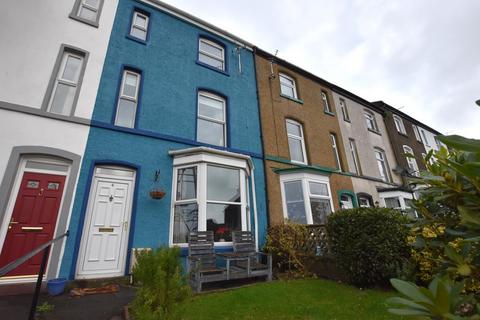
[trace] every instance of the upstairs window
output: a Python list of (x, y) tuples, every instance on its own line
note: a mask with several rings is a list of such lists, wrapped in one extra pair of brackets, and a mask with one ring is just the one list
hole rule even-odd
[(288, 141), (291, 160), (295, 162), (298, 162), (306, 165), (307, 161), (305, 149), (305, 145), (302, 125), (295, 121), (288, 119), (286, 121), (286, 125)]
[(362, 194), (357, 196), (359, 208), (360, 207), (366, 208), (374, 206), (373, 205), (372, 202), (372, 200), (371, 196), (364, 194)]
[(380, 176), (381, 179), (386, 182), (391, 182), (390, 176), (389, 173), (389, 168), (386, 157), (384, 151), (378, 148), (375, 148), (375, 155)]
[(418, 142), (422, 142), (422, 140), (420, 134), (419, 129), (416, 125), (412, 125), (412, 128), (414, 132), (415, 137)]
[(55, 70), (56, 76), (53, 83), (47, 108), (47, 111), (53, 113), (66, 116), (72, 115), (74, 111), (74, 107), (78, 96), (85, 65), (85, 54), (69, 48), (63, 48), (61, 59), (57, 64)]
[(356, 145), (355, 140), (350, 138), (349, 141), (349, 145), (352, 158), (353, 162), (353, 167), (351, 171), (356, 174), (361, 175), (361, 169), (358, 154)]
[(199, 49), (198, 58), (199, 62), (203, 63), (212, 67), (220, 70), (225, 71), (225, 52), (224, 47), (212, 41), (200, 37), (199, 42)]
[(284, 74), (280, 73), (279, 76), (281, 93), (282, 95), (295, 99), (299, 98), (297, 96), (296, 84), (294, 79)]
[(425, 132), (425, 130), (421, 129), (420, 129), (423, 139), (424, 144), (428, 147), (430, 147), (430, 145), (429, 141)]
[(341, 164), (337, 142), (336, 135), (332, 133), (330, 135), (334, 157), (336, 167), (338, 170), (342, 170)]
[(117, 109), (115, 121), (115, 125), (123, 127), (132, 128), (135, 126), (135, 122), (138, 102), (138, 96), (139, 92), (140, 80), (141, 75), (137, 72), (129, 70), (124, 70), (120, 91), (118, 99)]
[(149, 21), (149, 18), (147, 14), (138, 11), (134, 11), (132, 21), (130, 32), (130, 36), (142, 40), (142, 41), (146, 41), (147, 37)]
[(367, 128), (372, 131), (377, 132), (378, 132), (378, 128), (374, 113), (370, 111), (365, 109), (364, 112)]
[(401, 118), (395, 115), (393, 117), (396, 129), (398, 130), (396, 131), (402, 134), (406, 134), (406, 131), (404, 126), (403, 121)]
[(219, 96), (201, 90), (198, 94), (198, 106), (197, 129), (197, 141), (212, 145), (224, 147), (226, 146), (226, 106), (225, 99)]
[(322, 90), (321, 93), (322, 102), (324, 107), (324, 112), (329, 113), (333, 113), (333, 112), (329, 103), (328, 97), (326, 92)]
[(346, 121), (350, 122), (349, 114), (348, 111), (346, 103), (344, 99), (340, 97), (339, 102), (342, 113), (344, 121)]
[(406, 157), (407, 165), (411, 174), (417, 176), (419, 176), (419, 169), (415, 158), (412, 158), (414, 155), (413, 151), (409, 146), (405, 145), (403, 147), (404, 152)]
[(74, 7), (70, 16), (72, 18), (91, 25), (98, 27), (98, 24), (100, 16), (101, 9), (103, 5), (104, 0), (76, 0)]

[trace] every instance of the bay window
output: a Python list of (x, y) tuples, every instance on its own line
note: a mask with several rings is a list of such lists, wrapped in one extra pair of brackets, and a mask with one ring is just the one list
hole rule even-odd
[(210, 148), (203, 148), (200, 152), (184, 157), (175, 157), (174, 162), (174, 168), (173, 186), (174, 194), (173, 198), (171, 244), (187, 244), (189, 233), (195, 231), (213, 231), (215, 242), (223, 243), (232, 241), (232, 231), (248, 231), (250, 225), (248, 191), (249, 166), (247, 160), (235, 159), (227, 159), (223, 156), (214, 155), (204, 151)]
[(283, 204), (284, 218), (293, 222), (303, 224), (325, 224), (328, 215), (333, 211), (333, 206), (328, 177), (304, 173), (298, 174), (291, 174), (280, 176)]

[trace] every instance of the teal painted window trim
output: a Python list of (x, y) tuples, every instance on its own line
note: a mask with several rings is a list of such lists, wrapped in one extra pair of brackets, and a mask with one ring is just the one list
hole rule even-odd
[(304, 101), (299, 99), (294, 98), (283, 94), (280, 94), (280, 96), (287, 99), (303, 105), (304, 103)]
[(342, 190), (337, 190), (338, 200), (340, 208), (341, 208), (341, 200), (340, 200), (342, 195), (345, 194), (350, 196), (352, 200), (353, 205), (354, 209), (358, 207), (358, 203), (356, 194), (351, 190), (345, 189), (340, 189)]

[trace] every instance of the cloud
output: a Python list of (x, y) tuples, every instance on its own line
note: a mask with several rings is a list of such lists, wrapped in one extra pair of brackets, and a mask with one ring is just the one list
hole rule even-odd
[(279, 56), (370, 101), (383, 100), (443, 133), (463, 135), (474, 138), (480, 138), (480, 108), (473, 102), (480, 98), (480, 20), (478, 16), (480, 9), (480, 0), (464, 0), (453, 2), (429, 0), (418, 1), (410, 0), (399, 1), (367, 0), (335, 1), (321, 0), (236, 1), (214, 0), (165, 0), (166, 2), (214, 24), (270, 52), (279, 51)]

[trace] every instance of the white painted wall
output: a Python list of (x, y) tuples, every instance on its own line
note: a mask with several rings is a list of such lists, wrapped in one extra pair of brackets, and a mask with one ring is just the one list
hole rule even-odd
[(93, 110), (102, 69), (118, 1), (114, 0), (105, 0), (101, 14), (98, 28), (86, 24), (69, 18), (76, 0), (15, 0), (15, 1), (0, 1), (0, 33), (1, 45), (0, 68), (0, 100), (36, 108), (40, 108), (62, 43), (78, 47), (90, 53), (76, 109), (75, 116), (90, 118)]

